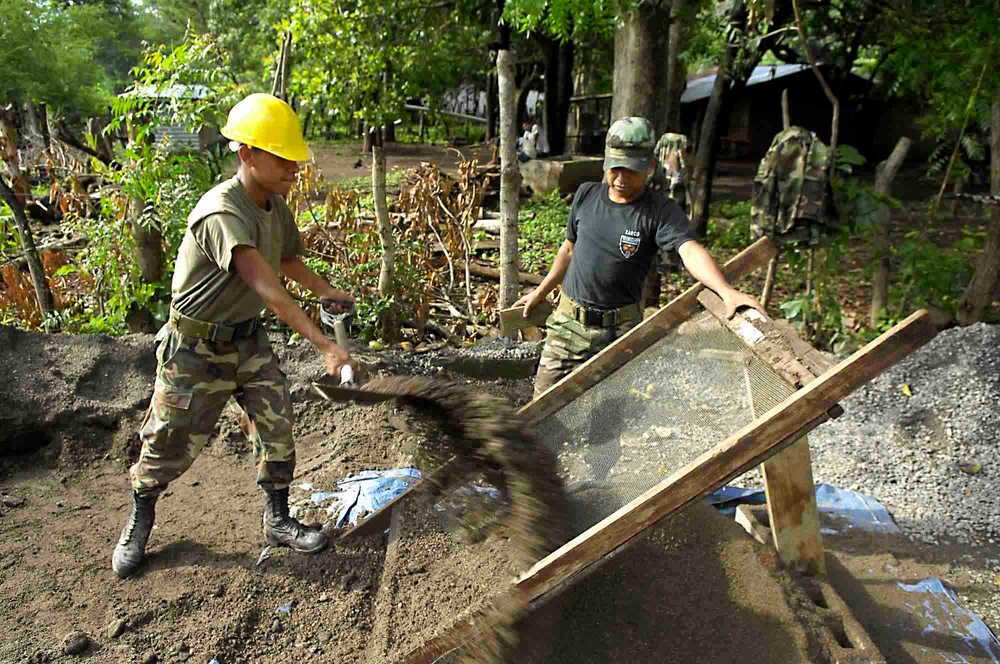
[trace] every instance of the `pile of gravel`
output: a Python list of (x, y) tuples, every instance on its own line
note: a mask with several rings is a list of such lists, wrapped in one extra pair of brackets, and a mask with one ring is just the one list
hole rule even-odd
[[(815, 480), (864, 493), (882, 502), (910, 538), (932, 544), (947, 541), (976, 545), (1000, 541), (1000, 449), (996, 443), (1000, 426), (1000, 327), (982, 324), (943, 331), (930, 343), (842, 402), (846, 413), (834, 422), (823, 425), (809, 436)], [(752, 484), (749, 474), (740, 484)]]

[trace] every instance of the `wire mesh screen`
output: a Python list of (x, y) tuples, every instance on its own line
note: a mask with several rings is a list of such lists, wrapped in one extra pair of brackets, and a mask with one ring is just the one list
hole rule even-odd
[(616, 372), (535, 426), (542, 441), (556, 452), (569, 495), (572, 536), (577, 535), (625, 505), (677, 470), (784, 400), (794, 391), (769, 367), (756, 358), (741, 341), (706, 311), (686, 322)]

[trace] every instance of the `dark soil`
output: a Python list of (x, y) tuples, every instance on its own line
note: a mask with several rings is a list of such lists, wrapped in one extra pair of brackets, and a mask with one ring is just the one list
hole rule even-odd
[[(50, 661), (58, 655), (62, 638), (77, 628), (91, 638), (86, 651), (95, 662), (137, 662), (154, 653), (158, 662), (218, 660), (223, 663), (303, 660), (361, 662), (374, 621), (373, 609), (386, 548), (385, 535), (334, 547), (314, 557), (301, 556), (280, 549), (260, 565), (262, 497), (254, 482), (253, 458), (234, 418), (225, 413), (211, 443), (188, 472), (167, 490), (157, 505), (157, 521), (148, 548), (148, 563), (136, 578), (121, 582), (110, 569), (110, 555), (131, 504), (126, 469), (138, 446), (135, 432), (152, 392), (154, 342), (148, 334), (119, 339), (34, 334), (0, 327), (0, 370), (6, 378), (0, 396), (5, 404), (0, 437), (0, 529), (0, 627), (6, 635), (0, 644), (0, 662)], [(319, 357), (307, 343), (293, 347), (276, 344), (295, 396), (298, 462), (296, 480), (322, 486), (362, 469), (398, 467), (414, 440), (402, 411), (389, 403), (367, 408), (319, 402), (305, 386), (323, 373)], [(461, 381), (471, 391), (490, 390), (527, 400), (531, 385), (509, 381)], [(290, 613), (276, 610), (294, 602)], [(121, 635), (110, 636), (120, 620)]]
[[(262, 497), (254, 483), (253, 459), (234, 418), (225, 415), (212, 442), (192, 467), (160, 499), (147, 563), (136, 578), (120, 581), (110, 569), (110, 555), (130, 505), (126, 467), (136, 451), (135, 430), (152, 390), (153, 339), (140, 335), (119, 339), (32, 334), (0, 328), (0, 370), (5, 377), (0, 397), (5, 403), (0, 440), (0, 643), (0, 663), (60, 660), (63, 639), (78, 629), (88, 636), (83, 655), (92, 662), (284, 662), (288, 661), (391, 662), (483, 605), (517, 574), (517, 529), (498, 527), (471, 533), (474, 541), (452, 534), (430, 496), (412, 502), (397, 520), (394, 543), (385, 534), (333, 546), (314, 557), (278, 550), (260, 563)], [(773, 554), (754, 543), (729, 521), (697, 506), (660, 526), (526, 622), (516, 662), (700, 661), (821, 662), (824, 639), (787, 577), (777, 572)], [(308, 343), (291, 346), (275, 344), (294, 388), (298, 447), (297, 481), (324, 488), (353, 471), (404, 464), (422, 434), (410, 412), (389, 402), (371, 407), (327, 404), (306, 388), (309, 381), (322, 375), (322, 363)], [(531, 397), (530, 381), (475, 381), (444, 373), (466, 393), (488, 392), (521, 404)], [(361, 358), (374, 367), (377, 356)]]

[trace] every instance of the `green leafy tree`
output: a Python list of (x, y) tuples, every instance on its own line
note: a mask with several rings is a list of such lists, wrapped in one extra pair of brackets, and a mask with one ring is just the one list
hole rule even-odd
[(97, 65), (102, 43), (114, 33), (103, 7), (94, 5), (61, 6), (55, 3), (26, 0), (4, 0), (0, 5), (0, 93), (0, 99), (22, 103), (30, 99), (67, 113), (84, 113), (93, 112), (105, 106), (111, 96), (113, 79), (105, 68)]

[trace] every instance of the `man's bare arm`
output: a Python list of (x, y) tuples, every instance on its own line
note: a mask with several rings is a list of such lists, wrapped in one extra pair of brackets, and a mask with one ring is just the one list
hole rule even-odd
[(282, 286), (278, 275), (257, 249), (246, 246), (240, 246), (233, 249), (232, 262), (241, 278), (262, 298), (266, 306), (282, 321), (311, 342), (322, 354), (329, 374), (339, 375), (340, 367), (351, 362), (350, 355), (327, 337), (296, 303)]
[(300, 255), (281, 259), (280, 268), (281, 274), (304, 286), (321, 299), (354, 302), (354, 297), (348, 293), (335, 289), (324, 279), (312, 271), (302, 260)]
[(756, 309), (762, 313), (766, 313), (764, 308), (755, 297), (737, 290), (730, 285), (710, 254), (697, 241), (686, 241), (678, 248), (678, 252), (685, 266), (698, 281), (718, 294), (725, 304), (727, 318), (732, 318), (739, 307), (745, 306)]
[(552, 266), (540, 285), (529, 293), (523, 296), (515, 303), (514, 307), (524, 307), (523, 316), (526, 318), (530, 316), (532, 310), (554, 289), (561, 284), (572, 260), (574, 248), (574, 243), (569, 240), (565, 240), (558, 250)]

